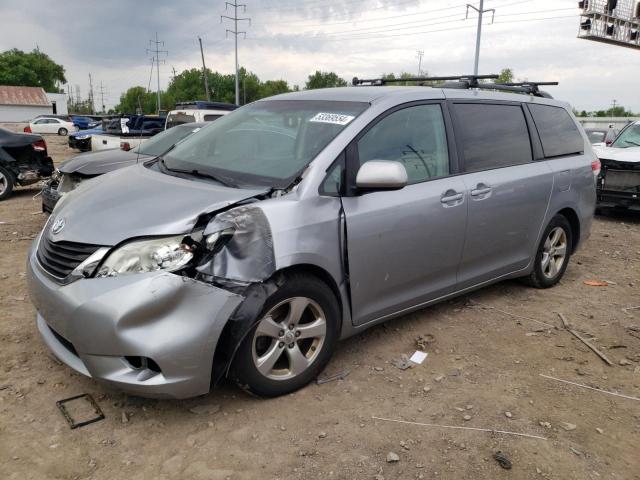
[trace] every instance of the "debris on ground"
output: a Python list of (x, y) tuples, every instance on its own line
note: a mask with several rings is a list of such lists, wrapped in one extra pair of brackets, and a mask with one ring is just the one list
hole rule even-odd
[[(57, 401), (56, 405), (61, 412), (71, 429), (79, 428), (104, 419), (105, 416), (100, 407), (90, 394), (81, 394), (76, 396)], [(69, 410), (77, 411), (75, 416), (81, 416), (87, 419), (77, 421)]]
[(386, 459), (387, 463), (396, 463), (400, 461), (400, 459), (399, 455), (394, 452), (389, 452), (387, 455)]
[(435, 342), (435, 338), (434, 335), (430, 334), (426, 334), (420, 335), (416, 338), (415, 343), (419, 350), (426, 350), (428, 344)]
[(568, 422), (561, 422), (560, 424), (563, 429), (567, 431), (572, 431), (576, 429), (577, 427), (576, 425)]
[(348, 376), (352, 370), (346, 369), (333, 375), (327, 376), (328, 377), (318, 378), (316, 380), (316, 384), (320, 385), (323, 384), (331, 382), (337, 380), (342, 380)]
[(507, 411), (504, 413), (507, 418), (511, 419), (513, 416), (513, 414), (511, 412)]
[(593, 387), (557, 378), (542, 374), (538, 374), (542, 377), (564, 383), (576, 386), (583, 388), (592, 390), (611, 395), (633, 400), (640, 401), (640, 398), (635, 397), (605, 390), (598, 387)]
[(422, 364), (429, 354), (423, 351), (417, 350), (412, 355), (409, 359), (412, 363), (419, 365)]
[(588, 286), (604, 287), (609, 285), (609, 282), (605, 281), (593, 280), (586, 280), (582, 282)]
[(399, 358), (393, 358), (390, 363), (395, 367), (401, 370), (406, 370), (410, 368), (411, 368), (412, 364), (410, 363), (409, 358), (406, 354), (402, 354)]
[(505, 469), (509, 470), (512, 468), (512, 464), (508, 457), (503, 452), (499, 451), (493, 455), (493, 457), (503, 469)]
[(573, 329), (571, 328), (564, 315), (558, 312), (557, 313), (561, 320), (563, 324), (564, 329), (570, 333), (584, 344), (597, 355), (606, 363), (610, 366), (614, 365), (612, 361), (595, 347), (587, 340), (584, 338)]
[(189, 409), (190, 412), (197, 415), (212, 414), (218, 413), (221, 409), (220, 405), (216, 404), (209, 405), (205, 404), (203, 405), (198, 405), (193, 407)]

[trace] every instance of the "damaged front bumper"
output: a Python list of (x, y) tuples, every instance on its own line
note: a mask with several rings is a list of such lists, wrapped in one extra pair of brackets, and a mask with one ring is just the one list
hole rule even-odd
[(242, 296), (203, 282), (166, 272), (141, 273), (119, 277), (82, 279), (63, 286), (52, 279), (40, 268), (33, 246), (28, 258), (27, 275), (31, 298), (37, 310), (37, 326), (44, 342), (59, 359), (78, 372), (104, 382), (128, 393), (145, 397), (168, 398), (187, 398), (207, 393), (210, 389), (213, 360), (218, 340), (226, 323), (243, 300)]

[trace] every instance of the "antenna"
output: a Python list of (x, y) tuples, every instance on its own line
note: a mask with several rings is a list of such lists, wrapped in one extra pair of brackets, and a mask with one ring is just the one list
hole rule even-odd
[(149, 43), (154, 45), (151, 49), (147, 48), (147, 53), (153, 53), (156, 55), (152, 59), (152, 65), (154, 61), (157, 66), (157, 113), (159, 114), (161, 107), (160, 82), (160, 72), (159, 70), (160, 62), (165, 63), (165, 60), (160, 60), (160, 54), (168, 55), (168, 51), (159, 49), (160, 45), (164, 46), (165, 45), (164, 41), (158, 41), (158, 34), (156, 31), (155, 36), (155, 40), (149, 40)]
[(238, 21), (248, 21), (251, 26), (251, 18), (238, 18), (238, 9), (239, 7), (243, 8), (243, 12), (246, 12), (246, 5), (237, 3), (237, 0), (234, 0), (233, 3), (229, 1), (225, 2), (225, 12), (229, 7), (233, 7), (234, 14), (233, 17), (225, 15), (221, 15), (221, 24), (225, 18), (234, 22), (234, 30), (226, 29), (226, 36), (230, 33), (234, 35), (235, 45), (235, 101), (236, 105), (239, 105), (239, 75), (238, 52), (238, 35), (243, 34), (246, 39), (246, 32), (242, 31), (238, 31)]

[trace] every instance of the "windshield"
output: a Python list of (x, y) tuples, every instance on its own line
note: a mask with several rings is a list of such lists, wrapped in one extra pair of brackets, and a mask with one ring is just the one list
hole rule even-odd
[(164, 166), (170, 169), (194, 171), (212, 176), (225, 178), (236, 184), (284, 188), (355, 118), (368, 107), (369, 103), (329, 101), (273, 100), (253, 103), (219, 119), (203, 129), (202, 134), (192, 137), (178, 145), (164, 157)]
[(178, 142), (193, 133), (197, 132), (201, 128), (193, 126), (182, 127), (178, 126), (160, 133), (156, 135), (147, 141), (141, 144), (137, 151), (132, 153), (138, 153), (143, 155), (158, 156), (163, 154)]
[(619, 148), (623, 148), (634, 147), (640, 146), (640, 123), (634, 123), (623, 130), (616, 139), (611, 145), (611, 147)]
[(605, 131), (595, 131), (591, 130), (593, 131), (588, 131), (586, 132), (589, 139), (590, 143), (600, 143), (605, 141), (605, 137), (606, 133)]

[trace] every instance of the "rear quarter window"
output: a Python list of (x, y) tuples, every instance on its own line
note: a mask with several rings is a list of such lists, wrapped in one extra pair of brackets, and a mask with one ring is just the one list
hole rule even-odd
[(528, 106), (532, 116), (541, 141), (545, 158), (555, 157), (574, 154), (581, 154), (584, 150), (584, 141), (575, 123), (569, 114), (564, 108), (546, 105), (530, 104)]
[(527, 163), (532, 161), (532, 149), (526, 120), (521, 106), (508, 104), (461, 103), (453, 105), (456, 119), (456, 135), (461, 143), (464, 159), (464, 172), (471, 172), (498, 168)]

